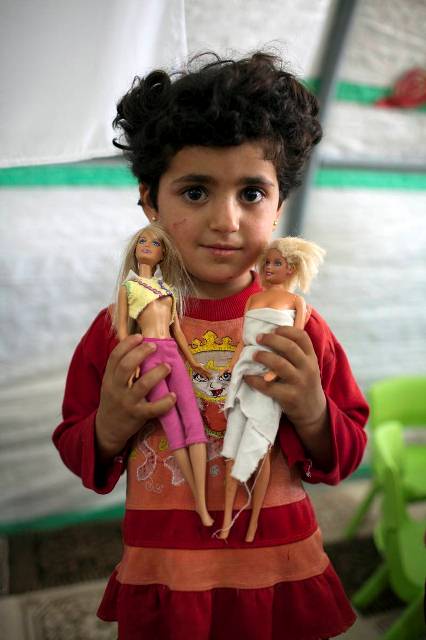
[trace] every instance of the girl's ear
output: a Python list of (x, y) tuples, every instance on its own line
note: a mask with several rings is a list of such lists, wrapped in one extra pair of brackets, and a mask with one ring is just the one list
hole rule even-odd
[(139, 183), (139, 189), (140, 199), (139, 203), (142, 207), (144, 211), (150, 222), (154, 222), (157, 218), (157, 212), (153, 205), (151, 200), (149, 186), (144, 183)]

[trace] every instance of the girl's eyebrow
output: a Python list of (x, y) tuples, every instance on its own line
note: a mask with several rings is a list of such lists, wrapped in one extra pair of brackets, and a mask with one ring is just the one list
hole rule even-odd
[[(208, 175), (200, 174), (187, 174), (180, 177), (173, 181), (172, 184), (192, 183), (217, 184), (218, 181), (213, 177)], [(267, 186), (274, 186), (274, 183), (263, 176), (259, 175), (255, 176), (247, 176), (243, 177), (238, 180), (238, 184), (245, 185), (251, 185), (255, 184)]]

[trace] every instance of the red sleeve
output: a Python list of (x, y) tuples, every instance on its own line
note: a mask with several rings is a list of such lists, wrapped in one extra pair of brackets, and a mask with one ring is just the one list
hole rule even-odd
[(55, 430), (52, 438), (65, 465), (75, 474), (81, 478), (84, 486), (100, 493), (108, 493), (113, 489), (125, 467), (124, 456), (116, 456), (107, 468), (99, 466), (96, 462), (95, 419), (99, 402), (101, 385), (108, 357), (117, 342), (112, 330), (108, 310), (103, 310), (97, 317), (76, 348), (70, 366), (67, 377), (62, 409), (63, 421)]
[(366, 401), (353, 376), (346, 354), (326, 323), (316, 311), (312, 310), (306, 329), (312, 341), (318, 359), (323, 389), (327, 400), (333, 452), (333, 464), (330, 470), (324, 471), (314, 466), (295, 430), (289, 421), (284, 418), (280, 426), (279, 436), (281, 447), (288, 460), (290, 465), (298, 463), (302, 466), (305, 480), (312, 483), (336, 484), (351, 474), (360, 464), (365, 449), (367, 437), (364, 428), (368, 418), (369, 410)]

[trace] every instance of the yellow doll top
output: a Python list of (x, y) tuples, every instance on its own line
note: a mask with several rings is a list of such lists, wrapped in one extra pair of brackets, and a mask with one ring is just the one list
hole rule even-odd
[(153, 301), (163, 297), (172, 296), (172, 310), (170, 324), (174, 323), (176, 312), (176, 305), (175, 294), (171, 286), (166, 283), (160, 278), (153, 277), (149, 278), (138, 276), (134, 271), (130, 270), (123, 284), (126, 288), (127, 294), (129, 317), (136, 320), (142, 311)]

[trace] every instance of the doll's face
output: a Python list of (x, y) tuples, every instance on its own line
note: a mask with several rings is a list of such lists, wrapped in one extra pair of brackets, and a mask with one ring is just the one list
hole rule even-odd
[(285, 282), (292, 275), (294, 270), (293, 267), (289, 266), (286, 260), (277, 249), (270, 249), (266, 255), (264, 266), (264, 272), (263, 274), (265, 282), (272, 284), (280, 284)]
[(161, 241), (153, 234), (149, 231), (141, 233), (138, 239), (135, 251), (135, 256), (138, 263), (147, 264), (151, 266), (155, 266), (163, 259), (163, 249)]

